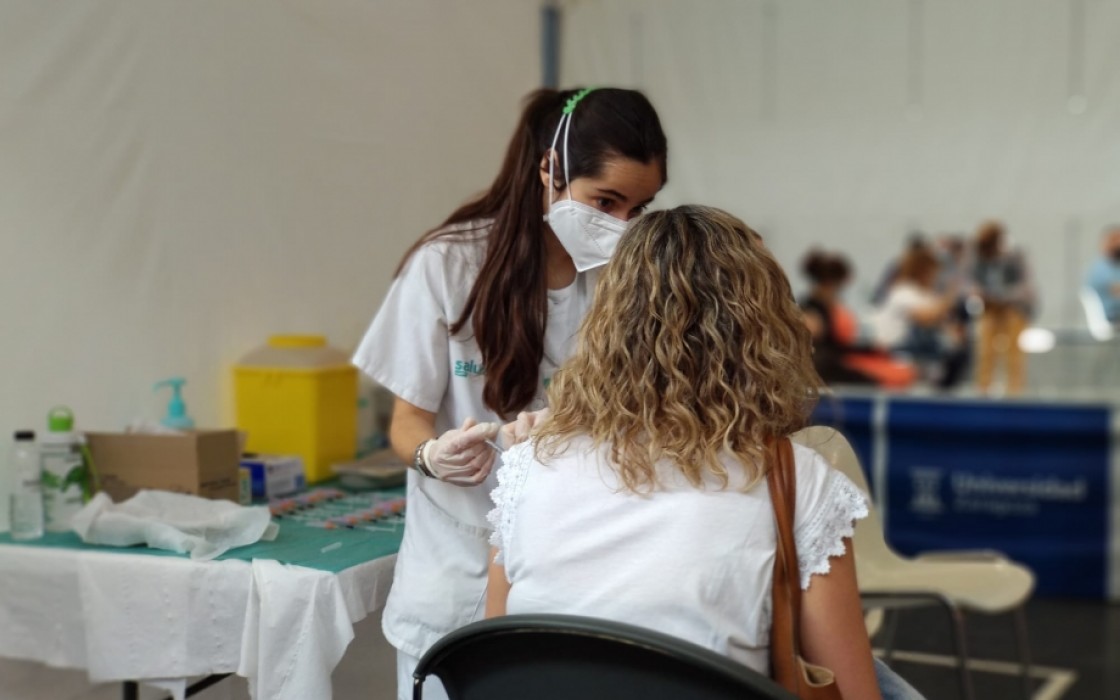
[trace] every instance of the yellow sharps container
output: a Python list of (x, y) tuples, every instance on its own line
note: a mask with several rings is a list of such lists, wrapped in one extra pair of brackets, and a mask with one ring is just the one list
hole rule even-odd
[(308, 483), (333, 477), (330, 465), (354, 459), (356, 446), (358, 375), (347, 354), (327, 345), (324, 336), (306, 335), (277, 335), (269, 338), (268, 343), (245, 356), (234, 368), (237, 427), (247, 433), (246, 451), (268, 454), (295, 455), (302, 457)]

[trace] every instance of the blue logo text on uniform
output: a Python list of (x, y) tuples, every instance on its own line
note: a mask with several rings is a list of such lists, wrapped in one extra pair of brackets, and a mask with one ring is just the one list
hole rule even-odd
[(454, 375), (460, 377), (479, 376), (484, 374), (484, 367), (473, 360), (459, 360), (454, 363)]

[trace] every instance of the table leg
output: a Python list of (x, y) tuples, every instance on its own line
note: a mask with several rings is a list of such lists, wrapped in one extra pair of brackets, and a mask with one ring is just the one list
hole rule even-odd
[[(232, 674), (217, 674), (208, 676), (191, 685), (186, 688), (185, 697), (190, 697), (218, 683)], [(122, 683), (122, 696), (123, 700), (139, 700), (139, 694), (138, 683), (135, 681), (126, 681)]]
[(185, 697), (190, 697), (221, 681), (232, 674), (219, 674), (211, 675), (197, 682), (186, 689)]

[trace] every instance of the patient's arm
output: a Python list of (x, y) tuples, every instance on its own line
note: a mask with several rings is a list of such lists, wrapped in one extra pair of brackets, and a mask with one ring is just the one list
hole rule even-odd
[(808, 589), (803, 592), (801, 627), (803, 654), (808, 661), (832, 669), (843, 698), (881, 699), (874, 670), (870, 644), (865, 626), (856, 578), (852, 541), (846, 537), (844, 555), (830, 559), (830, 571), (826, 574), (813, 576)]
[(497, 549), (492, 547), (490, 551), (490, 559), (485, 614), (487, 618), (506, 615), (506, 604), (510, 588), (510, 584), (507, 578), (504, 566), (493, 562), (497, 554)]

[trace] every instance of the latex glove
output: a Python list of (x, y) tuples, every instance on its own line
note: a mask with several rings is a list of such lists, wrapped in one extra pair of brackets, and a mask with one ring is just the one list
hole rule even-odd
[(503, 426), (499, 434), (499, 443), (506, 449), (529, 438), (534, 428), (545, 420), (550, 413), (547, 407), (537, 411), (519, 413), (516, 420)]
[(496, 438), (500, 427), (495, 423), (485, 423), (477, 424), (473, 418), (467, 418), (461, 428), (449, 430), (427, 444), (422, 458), (437, 479), (460, 486), (474, 486), (484, 481), (489, 474), (495, 461), (496, 451), (484, 441)]

